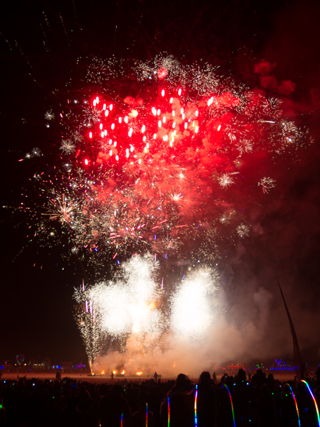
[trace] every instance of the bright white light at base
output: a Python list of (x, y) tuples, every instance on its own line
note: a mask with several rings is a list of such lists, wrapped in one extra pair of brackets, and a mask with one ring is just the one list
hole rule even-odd
[(171, 327), (176, 334), (185, 338), (201, 337), (206, 334), (213, 321), (212, 293), (215, 291), (215, 285), (209, 270), (200, 270), (187, 277), (177, 290), (172, 301)]
[(152, 261), (151, 257), (144, 257), (136, 256), (123, 265), (124, 272), (123, 279), (115, 283), (108, 284), (103, 282), (93, 287), (90, 291), (90, 298), (99, 313), (101, 320), (101, 330), (111, 335), (118, 336), (127, 333), (160, 333), (163, 323), (162, 314), (156, 307), (156, 302), (158, 298), (156, 291), (156, 285), (153, 275), (157, 265)]

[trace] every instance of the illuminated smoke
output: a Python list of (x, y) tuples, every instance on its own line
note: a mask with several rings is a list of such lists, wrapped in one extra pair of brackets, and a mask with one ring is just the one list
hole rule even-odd
[[(189, 274), (181, 284), (173, 289), (171, 296), (167, 298), (156, 277), (158, 265), (151, 256), (133, 256), (123, 265), (120, 277), (115, 277), (113, 282), (101, 282), (86, 290), (82, 288), (75, 290), (74, 296), (79, 305), (84, 302), (83, 309), (91, 314), (89, 318), (94, 319), (95, 327), (95, 333), (100, 336), (95, 340), (101, 344), (105, 338), (122, 338), (123, 345), (120, 349), (127, 361), (133, 353), (141, 355), (151, 353), (160, 346), (162, 334), (175, 334), (177, 340), (194, 339), (201, 339), (207, 335), (217, 316), (214, 300), (214, 292), (217, 288), (217, 275), (212, 269), (202, 268)], [(92, 342), (91, 338), (86, 337), (86, 333), (91, 333), (91, 329), (86, 329), (82, 322), (79, 326), (85, 341)]]
[[(88, 301), (95, 313), (96, 331), (99, 336), (100, 344), (105, 337), (119, 338), (123, 338), (124, 342), (130, 338), (136, 342), (136, 351), (148, 351), (152, 347), (158, 344), (162, 333), (166, 325), (164, 314), (158, 307), (160, 303), (161, 295), (160, 288), (156, 281), (155, 273), (158, 267), (158, 263), (154, 261), (152, 257), (146, 255), (142, 257), (135, 256), (125, 263), (119, 279), (118, 273), (113, 282), (101, 282), (86, 290), (80, 289), (75, 289), (74, 297), (78, 304)], [(82, 334), (86, 334), (85, 330)]]
[(142, 257), (136, 256), (125, 263), (123, 268), (124, 270), (121, 279), (114, 282), (107, 283), (103, 282), (96, 285), (88, 292), (89, 297), (100, 314), (101, 318), (101, 328), (102, 332), (116, 336), (128, 333), (160, 333), (163, 321), (160, 311), (156, 308), (160, 299), (160, 295), (157, 291), (158, 285), (156, 284), (154, 274), (157, 267), (152, 258), (147, 256)]
[(213, 324), (215, 316), (214, 308), (212, 304), (212, 296), (216, 288), (216, 284), (212, 272), (208, 269), (204, 270), (200, 270), (188, 276), (176, 290), (172, 300), (171, 328), (178, 338), (200, 338), (207, 335), (209, 329)]

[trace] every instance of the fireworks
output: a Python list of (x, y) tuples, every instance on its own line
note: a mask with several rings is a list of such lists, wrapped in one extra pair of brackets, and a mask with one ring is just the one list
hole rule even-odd
[(70, 155), (74, 153), (76, 146), (71, 140), (62, 140), (60, 149), (64, 155)]
[(92, 309), (92, 303), (88, 305), (88, 301), (83, 299), (83, 293), (81, 296), (81, 292), (77, 291), (77, 300), (78, 304), (74, 305), (73, 314), (83, 340), (85, 345), (86, 351), (88, 357), (89, 365), (92, 372), (92, 365), (95, 359), (98, 355), (101, 348), (102, 342), (102, 337), (100, 332), (99, 321), (99, 312), (98, 315)]
[(85, 291), (76, 289), (74, 296), (79, 305), (88, 300), (95, 310), (96, 332), (99, 337), (108, 336), (115, 338), (123, 337), (126, 338), (133, 337), (141, 343), (144, 341), (144, 347), (155, 345), (155, 341), (159, 339), (165, 327), (165, 319), (163, 314), (158, 307), (160, 303), (161, 297), (160, 287), (156, 285), (155, 276), (158, 267), (158, 263), (154, 261), (152, 257), (145, 255), (144, 257), (136, 256), (123, 265), (121, 278), (115, 277), (114, 282), (101, 282), (90, 288)]
[[(162, 336), (167, 331), (187, 341), (191, 338), (202, 339), (214, 324), (215, 316), (214, 292), (218, 284), (212, 269), (202, 268), (195, 274), (188, 274), (180, 285), (174, 284), (169, 291), (156, 278), (159, 261), (181, 257), (182, 249), (192, 264), (196, 259), (212, 267), (219, 257), (221, 243), (251, 237), (251, 208), (267, 203), (284, 164), (297, 160), (299, 149), (309, 143), (309, 133), (283, 117), (280, 100), (269, 98), (261, 90), (252, 90), (222, 78), (211, 64), (183, 65), (172, 56), (160, 55), (148, 62), (94, 59), (88, 68), (83, 87), (59, 96), (60, 111), (48, 110), (45, 115), (49, 129), (58, 129), (55, 139), (45, 170), (35, 172), (33, 183), (38, 195), (37, 208), (28, 205), (29, 196), (20, 208), (38, 223), (34, 234), (42, 244), (63, 244), (66, 258), (79, 260), (87, 271), (91, 269), (98, 275), (99, 268), (105, 273), (109, 265), (118, 267), (111, 281), (95, 280), (87, 288), (75, 292), (78, 309), (76, 318), (91, 361), (105, 345), (122, 351), (130, 347), (133, 352), (147, 352), (159, 345)], [(37, 148), (26, 157), (43, 156)], [(129, 260), (120, 267), (120, 260)]]
[(242, 223), (244, 224), (240, 224), (237, 228), (237, 232), (240, 237), (243, 238), (248, 236), (250, 231), (250, 226), (247, 226), (249, 225)]
[(54, 119), (55, 117), (54, 113), (53, 112), (51, 108), (50, 110), (46, 111), (45, 116), (44, 114), (45, 119), (49, 121)]
[[(56, 237), (63, 233), (68, 236), (69, 254), (75, 253), (75, 248), (82, 257), (97, 265), (111, 255), (126, 256), (135, 253), (144, 253), (148, 250), (160, 254), (177, 253), (178, 248), (192, 241), (195, 258), (200, 255), (204, 261), (212, 258), (210, 247), (216, 247), (216, 238), (221, 230), (224, 235), (246, 237), (250, 234), (249, 219), (238, 214), (245, 200), (247, 211), (251, 203), (268, 195), (276, 185), (277, 165), (285, 152), (293, 157), (297, 149), (307, 143), (308, 135), (291, 122), (283, 119), (279, 99), (268, 99), (264, 94), (222, 80), (210, 64), (182, 66), (173, 56), (159, 56), (147, 63), (136, 62), (130, 65), (114, 59), (103, 61), (95, 59), (88, 69), (86, 81), (95, 88), (84, 90), (73, 99), (69, 96), (64, 109), (58, 113), (48, 110), (44, 117), (50, 122), (59, 121), (62, 137), (57, 143), (58, 164), (45, 173), (37, 174), (36, 186), (42, 190), (40, 206), (52, 213), (44, 217), (36, 233), (39, 238), (48, 239), (54, 228)], [(269, 168), (270, 176), (264, 176), (259, 164), (261, 155)], [(37, 149), (31, 156), (39, 155)]]
[(262, 188), (263, 193), (269, 193), (270, 189), (271, 189), (275, 187), (275, 180), (269, 177), (263, 177), (259, 183), (258, 183)]
[(109, 334), (116, 336), (131, 332), (143, 334), (152, 332), (154, 333), (161, 329), (161, 317), (156, 307), (159, 300), (159, 295), (156, 291), (156, 285), (153, 277), (156, 269), (156, 265), (150, 258), (146, 256), (142, 258), (136, 256), (126, 263), (123, 268), (122, 280), (114, 283), (100, 283), (90, 290), (89, 296), (101, 314), (101, 327)]
[(167, 298), (162, 286), (157, 283), (157, 271), (160, 264), (150, 255), (141, 256), (137, 255), (133, 257), (122, 266), (120, 278), (117, 273), (112, 282), (101, 282), (84, 290), (84, 286), (75, 289), (74, 297), (78, 304), (75, 316), (90, 357), (93, 360), (103, 346), (103, 342), (108, 342), (112, 339), (120, 342), (121, 346), (117, 348), (122, 354), (126, 353), (126, 361), (138, 354), (151, 352), (159, 346), (163, 332), (173, 333), (177, 339), (202, 338), (208, 334), (209, 328), (213, 325), (215, 317), (214, 292), (217, 288), (217, 273), (211, 269), (205, 268), (189, 274), (179, 286), (175, 287)]
[(214, 308), (212, 302), (212, 296), (216, 287), (216, 279), (210, 270), (200, 270), (187, 277), (177, 289), (172, 299), (172, 304), (171, 327), (176, 334), (181, 338), (200, 338), (208, 333), (208, 330), (212, 324), (214, 319)]

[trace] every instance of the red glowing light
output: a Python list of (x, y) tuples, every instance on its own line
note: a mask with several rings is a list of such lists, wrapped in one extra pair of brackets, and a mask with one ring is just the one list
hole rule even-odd
[(166, 75), (167, 77), (168, 71), (164, 68), (160, 68), (158, 71), (158, 78), (161, 80), (165, 79)]
[[(128, 96), (122, 100), (116, 96), (111, 104), (111, 98), (95, 97), (93, 102), (96, 108), (83, 107), (83, 116), (68, 139), (64, 138), (62, 148), (64, 154), (75, 154), (75, 164), (79, 161), (91, 169), (84, 172), (89, 174), (93, 197), (78, 195), (77, 185), (73, 191), (76, 198), (83, 197), (86, 210), (79, 212), (79, 230), (86, 230), (79, 238), (93, 247), (90, 236), (96, 245), (100, 237), (110, 245), (118, 245), (116, 251), (121, 252), (131, 245), (131, 236), (124, 230), (133, 230), (133, 240), (142, 239), (141, 245), (150, 246), (148, 232), (154, 228), (159, 237), (150, 245), (160, 251), (174, 250), (174, 235), (178, 233), (183, 236), (183, 231), (178, 227), (188, 227), (180, 223), (179, 214), (183, 212), (183, 221), (187, 224), (192, 214), (200, 236), (201, 229), (213, 230), (213, 224), (236, 223), (236, 215), (231, 214), (230, 204), (220, 202), (220, 192), (233, 195), (233, 189), (240, 180), (241, 166), (252, 151), (259, 150), (259, 142), (254, 140), (256, 135), (278, 134), (280, 139), (285, 134), (292, 139), (293, 131), (274, 119), (276, 109), (261, 95), (257, 96), (255, 92), (245, 92), (240, 96), (236, 92), (211, 90), (204, 95), (200, 92), (197, 97), (189, 97), (188, 81), (186, 79), (183, 87), (172, 84), (171, 78), (164, 83), (157, 81), (157, 75), (152, 75), (152, 80), (147, 85), (147, 90), (143, 93), (143, 85), (138, 100)], [(260, 174), (254, 188), (261, 193), (261, 186), (274, 187), (272, 178), (266, 177), (262, 182)], [(147, 219), (145, 235), (138, 235), (140, 223)], [(164, 79), (169, 72), (164, 68), (158, 70), (158, 80)], [(87, 216), (88, 212), (92, 212), (90, 219), (94, 231), (87, 232)], [(100, 220), (108, 227), (100, 230), (97, 225)], [(172, 200), (177, 214), (172, 221)], [(215, 204), (215, 214), (209, 207), (211, 202)], [(209, 218), (206, 225), (201, 225), (202, 218)], [(160, 227), (161, 221), (166, 221), (166, 227)], [(149, 89), (154, 84), (152, 95)], [(251, 118), (253, 109), (255, 116)], [(126, 211), (121, 206), (127, 206)]]

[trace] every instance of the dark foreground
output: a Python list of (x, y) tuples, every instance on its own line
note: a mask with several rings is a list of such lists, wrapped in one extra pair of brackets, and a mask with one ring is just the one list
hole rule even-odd
[(259, 371), (248, 381), (245, 373), (241, 368), (235, 377), (223, 377), (219, 380), (211, 378), (209, 373), (204, 372), (197, 381), (192, 381), (181, 373), (176, 380), (137, 378), (125, 379), (81, 376), (76, 379), (67, 377), (60, 380), (53, 378), (42, 378), (18, 377), (12, 374), (3, 375), (0, 384), (0, 426), (10, 426), (25, 427), (38, 426), (123, 427), (188, 427), (201, 426), (226, 427), (230, 426), (287, 427), (295, 426), (310, 427), (319, 425), (316, 405), (320, 403), (320, 372), (306, 383), (293, 381), (285, 382), (266, 375)]

